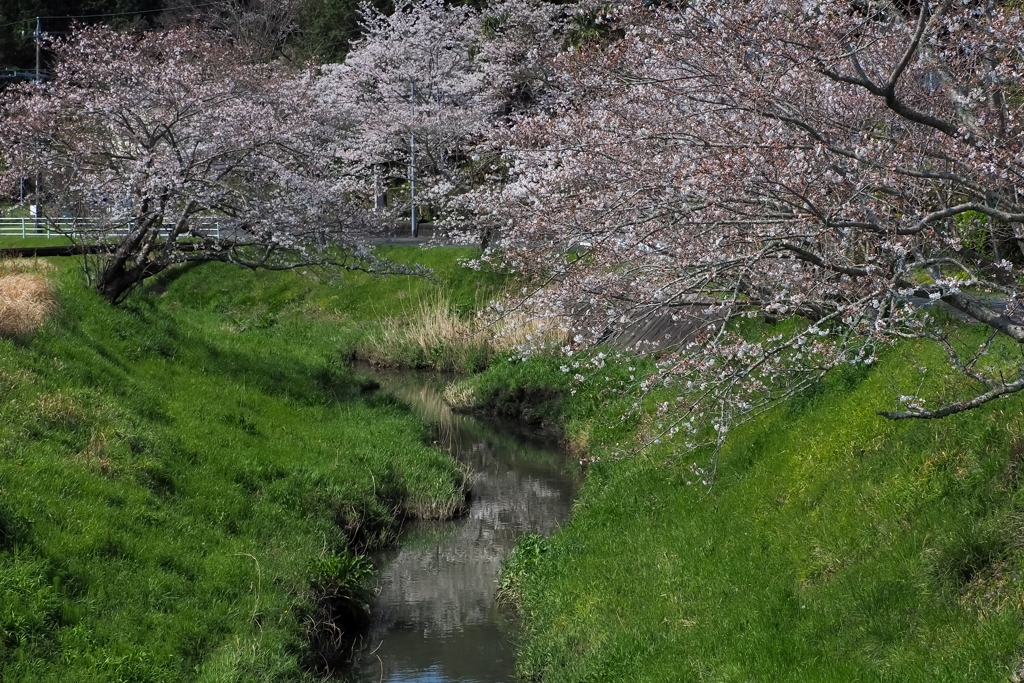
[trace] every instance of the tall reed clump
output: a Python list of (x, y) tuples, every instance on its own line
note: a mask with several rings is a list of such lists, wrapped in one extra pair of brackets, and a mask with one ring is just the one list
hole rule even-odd
[(378, 329), (368, 335), (359, 349), (359, 355), (376, 365), (395, 367), (403, 366), (426, 367), (449, 371), (486, 364), (489, 349), (474, 333), (472, 322), (461, 318), (448, 298), (441, 292), (423, 300), (402, 315), (383, 319)]
[(444, 371), (479, 371), (487, 366), (494, 355), (519, 350), (525, 347), (559, 342), (565, 335), (563, 331), (521, 313), (505, 314), (493, 322), (481, 317), (461, 316), (448, 293), (439, 292), (430, 298), (424, 299), (402, 315), (384, 319), (377, 330), (369, 334), (358, 349), (358, 355), (377, 366), (429, 368)]
[(24, 338), (30, 336), (43, 326), (57, 307), (53, 286), (44, 273), (53, 268), (49, 263), (36, 259), (29, 260), (12, 260), (0, 261), (0, 337), (11, 338)]

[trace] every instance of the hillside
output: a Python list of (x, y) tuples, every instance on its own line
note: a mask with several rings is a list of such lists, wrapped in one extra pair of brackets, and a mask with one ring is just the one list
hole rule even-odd
[(366, 617), (364, 580), (371, 569), (360, 553), (391, 541), (401, 516), (444, 517), (463, 504), (463, 475), (456, 463), (429, 442), (426, 427), (402, 407), (363, 391), (368, 386), (348, 369), (344, 358), (376, 314), (433, 295), (438, 285), (422, 278), (377, 279), (357, 273), (334, 285), (294, 273), (254, 273), (222, 264), (179, 269), (114, 309), (85, 287), (77, 261), (68, 259), (44, 274), (56, 281), (60, 312), (31, 339), (0, 341), (0, 676), (4, 681), (256, 681), (311, 680), (338, 658), (339, 634)]
[(496, 384), (562, 392), (555, 414), (572, 440), (600, 425), (619, 425), (589, 441), (591, 464), (570, 524), (548, 541), (525, 538), (505, 568), (504, 589), (520, 605), (526, 629), (520, 648), (519, 670), (525, 679), (549, 683), (573, 681), (1008, 681), (1020, 677), (1024, 639), (1024, 495), (1020, 490), (1024, 442), (1023, 401), (1017, 397), (941, 421), (889, 422), (875, 414), (893, 404), (895, 388), (916, 363), (940, 361), (926, 349), (908, 344), (890, 350), (874, 368), (838, 370), (817, 387), (729, 435), (712, 480), (706, 454), (675, 453), (663, 444), (618, 461), (616, 443), (643, 425), (616, 420), (623, 406), (586, 392), (568, 393), (554, 358), (502, 364), (472, 381), (479, 396), (497, 396)]

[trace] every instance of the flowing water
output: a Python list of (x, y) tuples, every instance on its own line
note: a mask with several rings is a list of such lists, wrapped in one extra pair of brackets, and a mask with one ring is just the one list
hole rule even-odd
[(374, 606), (373, 623), (353, 669), (354, 681), (382, 683), (487, 683), (513, 680), (515, 620), (496, 603), (495, 592), (501, 563), (522, 533), (550, 534), (568, 518), (577, 482), (578, 468), (552, 441), (533, 438), (528, 432), (452, 413), (441, 397), (446, 379), (432, 374), (375, 372), (361, 366), (360, 372), (371, 375), (382, 385), (380, 390), (395, 396), (436, 427), (438, 445), (446, 448), (471, 471), (472, 493), (468, 514), (448, 522), (417, 522), (407, 525), (397, 548), (379, 557), (379, 592)]

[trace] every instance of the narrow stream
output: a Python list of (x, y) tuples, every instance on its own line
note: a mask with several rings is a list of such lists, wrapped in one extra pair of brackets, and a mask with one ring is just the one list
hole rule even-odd
[(371, 629), (355, 664), (352, 679), (360, 682), (389, 683), (488, 683), (514, 680), (515, 621), (494, 601), (501, 563), (522, 533), (549, 534), (568, 519), (579, 473), (572, 460), (553, 443), (536, 440), (513, 426), (495, 425), (451, 412), (441, 397), (446, 378), (424, 373), (386, 373), (359, 366), (360, 373), (374, 376), (383, 390), (410, 405), (417, 414), (435, 426), (439, 445), (446, 448), (471, 471), (472, 499), (467, 515), (448, 522), (417, 522), (407, 525), (397, 548), (379, 557), (379, 593), (375, 604)]

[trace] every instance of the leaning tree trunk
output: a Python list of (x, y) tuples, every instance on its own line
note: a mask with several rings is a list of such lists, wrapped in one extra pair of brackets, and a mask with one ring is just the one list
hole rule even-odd
[(126, 296), (144, 280), (164, 270), (167, 267), (147, 258), (133, 266), (127, 267), (122, 263), (118, 264), (110, 263), (101, 272), (95, 283), (97, 292), (110, 303), (116, 305), (123, 301)]

